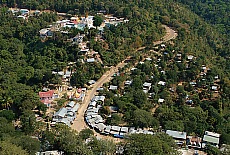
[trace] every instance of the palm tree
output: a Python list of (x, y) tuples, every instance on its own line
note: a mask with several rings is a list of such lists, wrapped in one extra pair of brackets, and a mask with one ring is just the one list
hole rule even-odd
[(1, 105), (1, 108), (9, 110), (9, 109), (13, 103), (13, 101), (10, 97), (6, 97), (4, 98), (0, 101)]

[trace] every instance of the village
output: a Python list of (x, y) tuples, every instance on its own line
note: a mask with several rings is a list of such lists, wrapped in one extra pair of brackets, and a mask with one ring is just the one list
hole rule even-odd
[[(121, 68), (110, 77), (110, 81), (98, 87), (96, 92), (89, 103), (84, 103), (86, 95), (94, 86), (97, 81), (94, 79), (88, 81), (83, 88), (78, 88), (71, 86), (70, 81), (71, 77), (74, 72), (70, 66), (77, 62), (70, 62), (66, 69), (59, 71), (53, 71), (52, 74), (59, 76), (62, 80), (59, 85), (50, 84), (46, 87), (38, 94), (41, 102), (47, 106), (47, 116), (53, 119), (48, 122), (51, 127), (58, 123), (61, 123), (71, 127), (77, 116), (77, 114), (83, 103), (88, 105), (84, 115), (84, 119), (88, 127), (103, 135), (124, 139), (126, 135), (133, 134), (148, 134), (153, 135), (157, 132), (164, 132), (175, 139), (175, 143), (181, 148), (191, 148), (197, 150), (204, 150), (207, 143), (220, 149), (220, 134), (208, 131), (203, 132), (203, 138), (195, 135), (188, 135), (186, 132), (173, 130), (166, 130), (159, 127), (158, 129), (148, 128), (138, 128), (133, 126), (119, 125), (110, 125), (106, 124), (106, 120), (114, 113), (118, 114), (119, 107), (112, 104), (106, 105), (109, 109), (109, 114), (100, 112), (108, 99), (105, 92), (109, 92), (118, 98), (123, 96), (127, 93), (129, 93), (129, 89), (132, 85), (136, 75), (140, 75), (140, 72), (145, 72), (145, 80), (142, 84), (142, 91), (147, 95), (147, 100), (154, 104), (155, 111), (160, 105), (168, 104), (168, 96), (173, 96), (172, 100), (180, 100), (180, 104), (184, 104), (190, 108), (194, 108), (197, 104), (197, 95), (204, 100), (212, 100), (219, 97), (220, 85), (220, 75), (213, 74), (212, 68), (204, 64), (199, 64), (196, 56), (190, 53), (186, 54), (175, 50), (169, 50), (168, 46), (172, 46), (168, 43), (163, 42), (158, 45), (154, 45), (153, 49), (137, 51), (140, 53), (146, 53), (137, 62), (131, 57), (122, 69)], [(116, 26), (122, 23), (129, 23), (128, 19), (114, 17), (111, 15), (104, 15), (104, 20), (98, 28), (93, 25), (94, 16), (81, 17), (73, 16), (67, 19), (64, 17), (60, 20), (40, 30), (39, 33), (41, 40), (46, 41), (46, 39), (54, 37), (54, 32), (60, 32), (64, 34), (68, 34), (70, 29), (78, 29), (82, 31), (86, 28), (99, 30), (98, 38), (100, 38), (100, 34), (103, 33), (103, 29), (112, 25)], [(88, 47), (84, 39), (85, 34), (79, 34), (67, 40), (78, 45), (80, 52), (84, 55), (83, 59), (75, 60), (83, 63), (88, 63), (94, 65), (94, 63), (99, 63), (103, 64), (99, 54)], [(181, 79), (172, 79), (176, 76), (169, 70), (170, 66), (173, 71), (176, 67), (181, 72), (188, 72), (187, 77), (181, 77)], [(16, 17), (25, 19), (29, 17), (30, 11), (26, 9), (10, 10), (14, 13), (20, 12), (22, 13)], [(124, 78), (119, 82), (112, 82), (120, 77)], [(37, 10), (32, 13), (37, 14), (42, 13)], [(57, 106), (61, 99), (65, 102)], [(182, 86), (184, 90), (178, 91)], [(145, 66), (151, 66), (149, 69)], [(40, 122), (42, 119), (37, 118)]]

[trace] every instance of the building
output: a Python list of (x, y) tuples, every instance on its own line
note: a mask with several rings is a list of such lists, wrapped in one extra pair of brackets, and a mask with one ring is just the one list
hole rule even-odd
[(150, 90), (151, 89), (151, 85), (153, 84), (146, 82), (143, 84), (143, 89), (146, 90)]
[(90, 58), (85, 61), (88, 63), (94, 63), (95, 61), (95, 59), (94, 58)]
[(189, 148), (200, 149), (201, 147), (202, 138), (195, 136), (187, 136), (186, 144)]
[(219, 147), (219, 144), (220, 134), (208, 131), (205, 131), (205, 133), (203, 137), (202, 146), (202, 148), (205, 148), (206, 144), (210, 144), (216, 147)]
[(176, 131), (170, 130), (166, 130), (166, 134), (167, 134), (172, 137), (174, 138), (172, 139), (174, 139), (176, 144), (182, 146), (184, 144), (186, 144), (186, 139), (187, 133), (185, 132)]
[(39, 31), (40, 35), (41, 38), (52, 37), (53, 36), (53, 32), (49, 29), (51, 28), (46, 28), (42, 29)]
[(110, 85), (109, 88), (109, 90), (117, 90), (118, 88), (118, 86)]
[(20, 9), (20, 12), (22, 16), (26, 16), (29, 15), (29, 10), (27, 9)]
[(48, 108), (55, 97), (54, 90), (48, 90), (50, 91), (43, 92), (39, 92), (40, 101), (47, 105)]
[(56, 150), (52, 151), (48, 151), (42, 152), (36, 152), (36, 154), (34, 155), (63, 155), (64, 153), (64, 152)]

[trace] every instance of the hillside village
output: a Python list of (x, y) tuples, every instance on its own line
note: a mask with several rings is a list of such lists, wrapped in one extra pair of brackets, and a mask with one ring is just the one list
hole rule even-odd
[[(129, 23), (129, 19), (125, 18), (120, 18), (98, 12), (95, 16), (90, 15), (82, 16), (73, 16), (66, 13), (58, 13), (59, 20), (39, 30), (37, 34), (43, 43), (55, 38), (55, 34), (59, 33), (65, 37), (65, 41), (77, 47), (76, 52), (79, 58), (60, 69), (57, 68), (52, 70), (52, 75), (56, 78), (54, 83), (48, 81), (42, 86), (42, 90), (37, 93), (40, 101), (47, 107), (46, 118), (36, 115), (36, 122), (46, 122), (49, 129), (59, 124), (63, 124), (73, 129), (80, 110), (85, 104), (87, 107), (84, 111), (84, 120), (88, 128), (105, 137), (119, 138), (122, 140), (132, 134), (143, 134), (154, 135), (157, 133), (165, 133), (173, 138), (178, 148), (204, 151), (208, 145), (221, 149), (220, 138), (222, 134), (200, 128), (197, 126), (203, 123), (200, 117), (207, 119), (210, 126), (216, 125), (216, 120), (213, 120), (211, 114), (199, 111), (201, 107), (208, 110), (208, 102), (214, 106), (219, 107), (223, 106), (220, 97), (222, 92), (221, 81), (223, 77), (215, 72), (215, 67), (208, 64), (202, 60), (193, 52), (184, 53), (174, 45), (173, 40), (166, 42), (163, 40), (158, 44), (153, 43), (147, 47), (139, 47), (136, 55), (129, 56), (123, 61), (124, 67), (117, 67), (117, 71), (115, 71), (116, 66), (110, 65), (105, 60), (103, 55), (90, 46), (90, 41), (87, 37), (89, 30), (95, 29), (97, 33), (93, 41), (107, 44), (104, 35), (104, 30), (111, 27)], [(12, 8), (8, 10), (13, 13), (16, 17), (26, 20), (32, 16), (38, 16), (43, 12), (38, 10), (18, 9)], [(91, 79), (83, 79), (80, 84), (73, 86), (82, 79), (75, 64), (80, 64), (79, 66), (87, 68), (89, 73), (93, 67), (97, 75), (93, 75)], [(191, 119), (196, 120), (196, 127), (181, 125), (182, 121), (186, 121)], [(99, 17), (103, 20), (99, 26), (95, 26), (94, 20)], [(104, 76), (109, 79), (97, 85), (99, 80)], [(96, 87), (96, 92), (92, 97), (88, 95)], [(85, 103), (87, 98), (90, 98), (90, 102)], [(72, 35), (75, 29), (78, 33)], [(181, 118), (181, 122), (175, 119)], [(59, 155), (63, 152), (55, 152)], [(189, 115), (188, 113), (182, 111), (189, 111)], [(110, 76), (113, 71), (115, 73)], [(152, 116), (150, 120), (148, 116)]]
[[(203, 100), (211, 100), (219, 97), (219, 75), (216, 75), (211, 72), (211, 68), (207, 67), (205, 64), (197, 65), (197, 58), (192, 55), (186, 55), (176, 51), (175, 50), (169, 51), (167, 47), (169, 45), (161, 44), (148, 52), (142, 60), (137, 63), (136, 66), (119, 71), (113, 75), (113, 80), (108, 84), (97, 89), (97, 94), (92, 98), (87, 110), (85, 113), (85, 120), (89, 126), (91, 128), (104, 135), (111, 135), (115, 137), (122, 138), (127, 134), (140, 133), (153, 135), (157, 130), (149, 128), (138, 128), (130, 126), (125, 126), (107, 125), (104, 114), (99, 111), (105, 106), (107, 93), (102, 93), (108, 91), (116, 94), (113, 95), (120, 97), (124, 96), (128, 89), (133, 83), (133, 78), (141, 72), (147, 74), (142, 78), (146, 79), (143, 83), (143, 91), (151, 102), (153, 102), (155, 107), (166, 104), (168, 101), (167, 96), (174, 96), (174, 100), (178, 100), (179, 104), (184, 104), (191, 108), (193, 108), (197, 103), (197, 93), (201, 99)], [(172, 136), (175, 140), (176, 144), (183, 148), (186, 146), (190, 148), (200, 149), (204, 149), (207, 143), (211, 144), (216, 147), (219, 147), (219, 142), (220, 134), (214, 133), (206, 130), (203, 137), (191, 136), (182, 131), (165, 130), (166, 134)], [(71, 126), (71, 125), (76, 117), (75, 113), (69, 114), (73, 111), (77, 113), (80, 104), (72, 101), (62, 108), (53, 115), (53, 119), (51, 125), (54, 125), (59, 122)], [(84, 33), (71, 39), (74, 42), (78, 43), (81, 52), (83, 52), (87, 55), (91, 49), (89, 49), (83, 41)], [(68, 71), (64, 72), (53, 72), (53, 74), (57, 74), (61, 76), (68, 88), (73, 89), (69, 83), (73, 71)], [(184, 76), (179, 79), (172, 79), (177, 75), (170, 75), (174, 73), (168, 73), (168, 69), (177, 65), (177, 70), (181, 72), (187, 72), (187, 77), (183, 82)], [(62, 27), (69, 27), (68, 22), (74, 23), (77, 18), (72, 18), (69, 20), (57, 21), (57, 23), (64, 23)], [(93, 17), (89, 16), (89, 18), (83, 18), (83, 21), (77, 21), (76, 23), (82, 24), (86, 20), (89, 28), (91, 26)], [(114, 114), (118, 113), (119, 107), (111, 105), (109, 109), (110, 113)], [(83, 63), (88, 63), (95, 62), (94, 58), (89, 58)], [(91, 79), (88, 84), (89, 86), (97, 82)], [(132, 66), (131, 62), (133, 62), (132, 57), (126, 66)], [(73, 93), (68, 97), (75, 100)], [(48, 35), (41, 34), (41, 30), (40, 32), (41, 37), (47, 37)], [(178, 88), (184, 88), (185, 90), (178, 91)], [(80, 96), (81, 91), (77, 91), (78, 95), (76, 96)], [(82, 100), (77, 100), (82, 102), (84, 99), (84, 94)], [(85, 87), (83, 92), (88, 91)], [(118, 79), (121, 75), (122, 81)], [(165, 60), (169, 63), (164, 64)], [(120, 81), (115, 82), (116, 79)], [(158, 92), (155, 91), (157, 87)], [(162, 128), (160, 131), (164, 131)]]

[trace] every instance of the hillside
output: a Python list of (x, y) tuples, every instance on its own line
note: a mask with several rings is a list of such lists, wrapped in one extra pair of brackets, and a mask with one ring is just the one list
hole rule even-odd
[[(161, 25), (166, 25), (171, 27), (179, 33), (176, 39), (167, 44), (166, 52), (171, 53), (170, 57), (164, 58), (160, 66), (169, 72), (164, 76), (158, 75), (158, 71), (153, 68), (154, 64), (149, 64), (145, 66), (137, 65), (139, 71), (130, 76), (136, 80), (138, 85), (153, 74), (158, 76), (154, 82), (160, 79), (169, 80), (170, 86), (194, 79), (200, 68), (204, 65), (211, 69), (210, 80), (205, 85), (212, 85), (214, 75), (220, 78), (218, 85), (220, 91), (217, 98), (205, 97), (210, 92), (195, 93), (197, 103), (195, 107), (199, 113), (184, 106), (183, 101), (185, 91), (177, 91), (175, 96), (182, 94), (180, 100), (174, 98), (163, 88), (154, 87), (154, 91), (159, 91), (160, 96), (168, 96), (169, 106), (160, 105), (155, 114), (150, 114), (150, 106), (146, 95), (143, 95), (143, 101), (132, 98), (144, 93), (138, 90), (136, 94), (134, 89), (140, 89), (139, 86), (130, 88), (127, 98), (119, 99), (109, 92), (105, 92), (110, 98), (108, 105), (123, 103), (127, 106), (122, 111), (127, 118), (123, 120), (132, 122), (135, 116), (131, 111), (143, 112), (157, 124), (169, 129), (175, 128), (175, 124), (185, 131), (194, 135), (202, 135), (205, 129), (222, 134), (220, 144), (230, 144), (230, 115), (230, 30), (230, 0), (215, 0), (211, 1), (191, 0), (147, 0), (143, 1), (137, 0), (100, 0), (64, 0), (51, 1), (41, 0), (9, 0), (0, 2), (0, 116), (1, 126), (0, 133), (0, 142), (4, 148), (0, 148), (0, 154), (6, 153), (9, 145), (17, 152), (32, 154), (42, 148), (42, 150), (59, 149), (68, 154), (97, 154), (105, 146), (104, 153), (112, 153), (115, 149), (114, 143), (109, 147), (110, 142), (94, 140), (88, 144), (84, 143), (89, 131), (78, 134), (63, 125), (53, 130), (47, 130), (47, 122), (51, 119), (45, 115), (47, 108), (40, 100), (38, 94), (44, 87), (61, 85), (62, 79), (57, 75), (52, 73), (70, 69), (74, 72), (70, 80), (71, 86), (79, 88), (85, 87), (89, 80), (98, 80), (111, 66), (115, 66), (129, 56), (135, 58), (134, 64), (148, 54), (148, 49), (154, 49), (153, 42), (165, 35), (165, 30)], [(81, 30), (71, 29), (69, 34), (64, 34), (60, 32), (54, 32), (54, 36), (43, 40), (39, 36), (40, 30), (63, 18), (56, 13), (67, 13), (71, 16), (87, 17), (93, 15), (102, 20), (106, 18), (100, 15), (96, 16), (99, 12), (119, 18), (128, 19), (129, 22), (107, 28), (101, 33), (96, 29), (87, 29)], [(160, 134), (153, 137), (146, 136), (147, 140), (146, 145), (152, 140), (159, 142), (149, 146), (158, 154), (170, 154), (171, 147), (175, 147), (172, 143), (172, 139)], [(72, 44), (69, 40), (79, 34), (84, 35), (83, 39), (88, 47), (96, 53), (93, 58), (98, 59), (104, 63), (81, 63), (81, 61), (91, 59), (80, 54), (80, 49), (76, 44)], [(172, 64), (173, 50), (185, 57), (191, 55), (197, 58), (195, 63), (191, 65), (195, 68), (187, 72), (184, 60), (182, 65)], [(31, 16), (25, 20), (18, 18), (7, 10), (11, 7), (16, 7), (43, 11), (41, 15)], [(132, 148), (137, 147), (139, 137), (134, 137), (128, 143), (122, 144), (128, 153), (132, 154)], [(200, 127), (191, 129), (188, 124), (196, 122), (189, 119), (195, 118)], [(64, 97), (58, 103), (58, 108), (62, 107), (69, 99)], [(46, 121), (42, 123), (36, 121), (35, 113)], [(13, 127), (11, 122), (20, 119), (20, 125)], [(117, 84), (125, 78), (116, 79), (112, 82)], [(178, 70), (177, 76), (169, 69)], [(196, 115), (196, 117), (189, 116), (183, 111)], [(67, 135), (62, 137), (56, 130)], [(145, 108), (138, 103), (145, 102)], [(30, 137), (32, 136), (38, 137), (40, 141)], [(198, 116), (204, 118), (201, 123)], [(141, 54), (137, 49), (144, 49)], [(217, 151), (212, 148), (206, 151)], [(70, 62), (76, 62), (71, 67)], [(32, 148), (28, 144), (32, 142)], [(71, 138), (74, 133), (75, 139)], [(178, 90), (183, 88), (177, 86)], [(71, 141), (67, 145), (66, 141)], [(161, 145), (161, 150), (157, 149)]]

